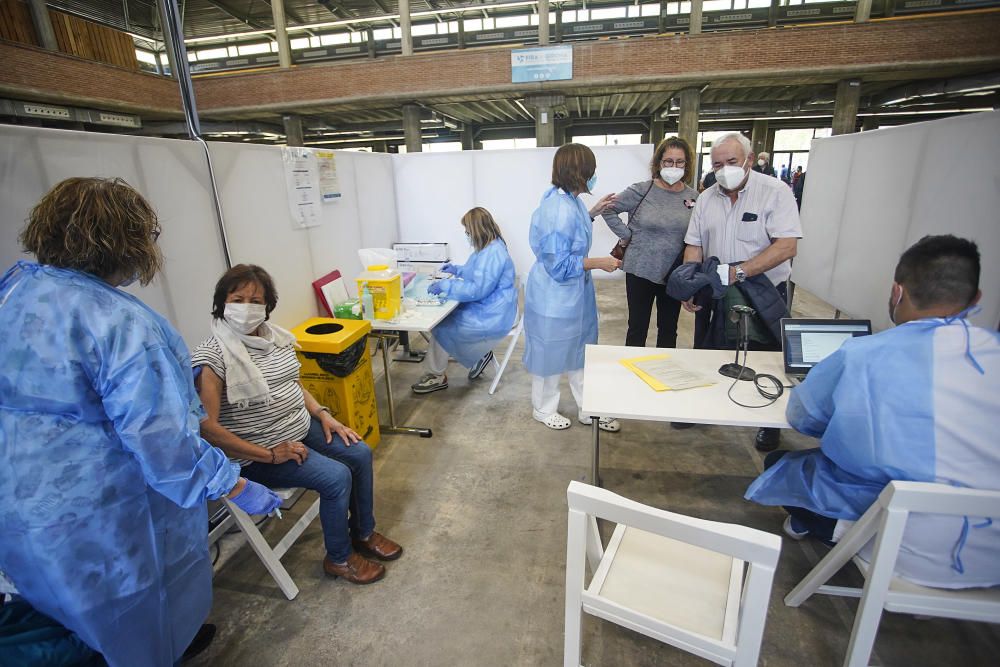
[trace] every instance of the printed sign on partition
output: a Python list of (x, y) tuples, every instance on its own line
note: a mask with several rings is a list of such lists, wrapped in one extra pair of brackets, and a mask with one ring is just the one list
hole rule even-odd
[(315, 151), (318, 164), (320, 191), (323, 202), (329, 202), (341, 197), (341, 193), (337, 173), (335, 154), (331, 151)]
[(319, 210), (320, 202), (317, 160), (312, 150), (306, 148), (282, 147), (282, 156), (285, 169), (287, 196), (294, 229), (299, 229), (320, 225)]
[(572, 79), (572, 58), (573, 52), (571, 45), (513, 50), (511, 54), (512, 83), (522, 83), (539, 81), (566, 80)]

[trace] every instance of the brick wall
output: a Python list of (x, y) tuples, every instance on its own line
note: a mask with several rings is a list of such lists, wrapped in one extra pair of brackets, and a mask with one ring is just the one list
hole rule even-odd
[(179, 90), (176, 81), (159, 76), (120, 68), (38, 48), (0, 41), (0, 94), (11, 98), (39, 101), (61, 102), (78, 106), (93, 106), (101, 109), (126, 111), (147, 116), (160, 114), (179, 115), (181, 108)]
[(584, 84), (699, 83), (750, 77), (797, 78), (814, 74), (861, 75), (870, 72), (900, 72), (914, 67), (947, 64), (1000, 64), (1000, 12), (992, 11), (937, 17), (789, 28), (736, 31), (578, 43), (574, 44), (574, 81), (512, 86), (510, 82), (510, 57), (508, 48), (480, 49), (393, 57), (204, 79), (195, 82), (200, 111), (221, 114), (255, 107), (290, 109), (304, 105), (379, 99), (391, 101), (483, 91), (520, 92), (567, 89)]
[[(1000, 63), (1000, 11), (983, 11), (941, 16), (899, 19), (860, 24), (842, 24), (600, 41), (574, 44), (574, 81), (543, 84), (510, 84), (510, 48), (484, 48), (298, 67), (285, 71), (271, 71), (202, 78), (194, 83), (200, 113), (210, 118), (257, 109), (290, 110), (311, 105), (383, 100), (388, 102), (481, 92), (515, 94), (598, 85), (664, 84), (671, 87), (745, 78), (763, 78), (792, 81), (813, 75), (846, 77), (893, 73), (900, 79), (911, 69), (944, 65), (997, 67)], [(180, 108), (178, 89), (174, 81), (0, 41), (0, 93), (13, 97), (83, 104), (149, 115), (177, 114)]]

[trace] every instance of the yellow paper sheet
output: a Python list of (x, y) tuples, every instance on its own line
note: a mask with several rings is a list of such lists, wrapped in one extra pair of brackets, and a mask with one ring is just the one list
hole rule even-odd
[(651, 355), (619, 360), (621, 364), (633, 372), (656, 391), (666, 391), (671, 389), (634, 365), (634, 363), (644, 361), (658, 359), (667, 359), (671, 356), (667, 354), (660, 354), (656, 355)]
[[(632, 371), (656, 391), (681, 390), (714, 384), (714, 381), (673, 362), (667, 364), (667, 368), (662, 368), (663, 364), (659, 364), (660, 369), (656, 369), (657, 364), (649, 362), (661, 362), (671, 359), (669, 354), (658, 354), (622, 360), (620, 362)], [(670, 382), (672, 377), (676, 381)], [(644, 370), (641, 366), (646, 366)]]

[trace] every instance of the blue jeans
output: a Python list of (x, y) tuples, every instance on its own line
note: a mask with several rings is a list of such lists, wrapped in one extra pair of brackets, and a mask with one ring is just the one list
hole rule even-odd
[(335, 563), (344, 563), (352, 551), (351, 540), (367, 538), (374, 531), (372, 454), (370, 448), (362, 441), (347, 446), (337, 434), (332, 434), (332, 441), (327, 444), (320, 421), (312, 418), (309, 431), (302, 441), (312, 452), (301, 466), (294, 459), (277, 465), (265, 463), (252, 463), (242, 469), (242, 476), (269, 487), (300, 487), (317, 491), (320, 496), (320, 518), (328, 557)]

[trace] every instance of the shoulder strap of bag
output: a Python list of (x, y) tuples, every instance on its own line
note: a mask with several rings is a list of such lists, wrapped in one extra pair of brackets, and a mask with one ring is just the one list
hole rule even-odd
[(642, 204), (654, 185), (655, 185), (655, 179), (651, 181), (650, 186), (649, 186), (637, 205), (629, 216), (629, 220), (626, 227), (630, 229), (631, 223)]

